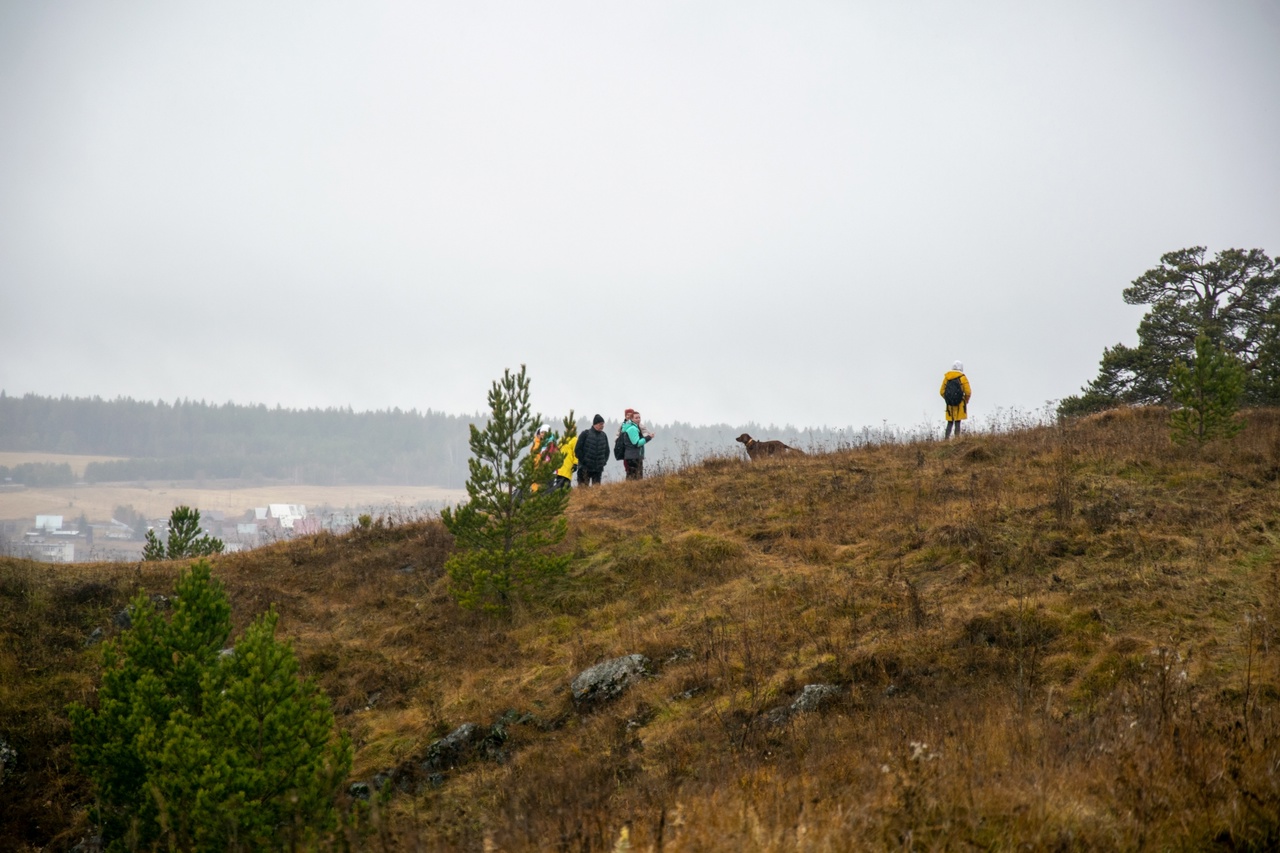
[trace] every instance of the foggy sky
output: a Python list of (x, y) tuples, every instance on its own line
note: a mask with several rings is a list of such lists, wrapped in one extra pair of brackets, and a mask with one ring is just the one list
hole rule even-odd
[(962, 358), (974, 386), (973, 415), (1040, 408), (1093, 378), (1104, 345), (1134, 341), (1142, 309), (1122, 304), (1121, 290), (1168, 251), (1193, 246), (1280, 249), (1280, 5), (1273, 2), (841, 3), (21, 3), (0, 5), (0, 389), (43, 394), (477, 412), (502, 368), (528, 364), (536, 407), (546, 414), (643, 411), (648, 421), (911, 426), (942, 418), (941, 373)]

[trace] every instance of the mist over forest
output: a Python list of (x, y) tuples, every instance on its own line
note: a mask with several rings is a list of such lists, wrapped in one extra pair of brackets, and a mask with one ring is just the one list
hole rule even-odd
[[(83, 478), (87, 483), (162, 480), (224, 480), (245, 483), (280, 481), (318, 485), (376, 484), (421, 485), (461, 488), (467, 479), (469, 424), (483, 425), (488, 416), (447, 414), (430, 409), (355, 411), (351, 408), (299, 409), (186, 400), (144, 402), (128, 398), (11, 396), (0, 390), (0, 451), (118, 456), (122, 459), (88, 463)], [(742, 452), (734, 438), (745, 432), (757, 438), (779, 439), (805, 450), (859, 445), (900, 437), (895, 428), (802, 428), (751, 423), (701, 426), (677, 422), (648, 425), (658, 433), (648, 455), (650, 469), (687, 464), (714, 455), (730, 455)], [(68, 466), (40, 463), (7, 468), (1, 475), (32, 486), (70, 484), (72, 476)], [(579, 430), (589, 426), (593, 412), (575, 412)], [(564, 413), (542, 415), (559, 433)], [(606, 431), (614, 436), (620, 421), (607, 418)]]

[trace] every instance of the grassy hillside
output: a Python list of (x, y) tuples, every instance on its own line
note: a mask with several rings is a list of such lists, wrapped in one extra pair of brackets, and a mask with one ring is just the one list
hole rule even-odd
[[(675, 475), (574, 494), (569, 511), (573, 577), (506, 621), (462, 612), (451, 603), (441, 571), (449, 538), (434, 522), (378, 528), (341, 538), (323, 535), (217, 560), (214, 572), (229, 585), (238, 629), (274, 601), (307, 671), (320, 680), (357, 745), (354, 781), (391, 776), (360, 841), (353, 829), (344, 840), (363, 849), (614, 850), (624, 832), (633, 849), (1273, 849), (1280, 841), (1280, 412), (1257, 412), (1233, 444), (1199, 450), (1171, 447), (1161, 411), (1124, 411), (1076, 424), (952, 442), (874, 447), (762, 464), (715, 459)], [(85, 834), (87, 791), (68, 760), (64, 703), (91, 695), (98, 655), (83, 644), (139, 588), (168, 593), (176, 567), (102, 564), (60, 567), (0, 560), (0, 733), (20, 754), (0, 789), (4, 845), (67, 847)], [(599, 710), (575, 708), (568, 686), (578, 671), (630, 652), (648, 656), (654, 675)], [(490, 734), (452, 768), (421, 768), (431, 743), (467, 721)], [(781, 714), (809, 683), (835, 685), (841, 692), (820, 711)]]

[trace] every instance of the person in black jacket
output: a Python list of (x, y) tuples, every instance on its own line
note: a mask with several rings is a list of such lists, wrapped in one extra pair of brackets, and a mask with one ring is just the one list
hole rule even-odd
[(591, 428), (587, 430), (579, 437), (576, 448), (578, 463), (578, 479), (580, 487), (600, 483), (603, 471), (612, 453), (611, 444), (607, 435), (604, 431), (604, 420), (601, 415), (595, 414)]

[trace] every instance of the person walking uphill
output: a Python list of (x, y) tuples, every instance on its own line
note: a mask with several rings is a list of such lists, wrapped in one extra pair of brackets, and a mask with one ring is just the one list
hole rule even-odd
[(971, 397), (971, 388), (968, 380), (963, 371), (963, 363), (957, 360), (953, 364), (952, 369), (944, 375), (940, 391), (946, 405), (946, 418), (947, 424), (944, 438), (950, 439), (954, 426), (954, 433), (958, 437), (961, 431), (961, 422), (967, 418), (967, 404)]
[(650, 432), (646, 434), (642, 432), (640, 412), (627, 408), (619, 437), (623, 447), (623, 461), (627, 480), (640, 480), (643, 476), (644, 446), (654, 438), (654, 433)]
[(594, 417), (592, 427), (586, 430), (579, 436), (576, 448), (578, 461), (578, 481), (580, 486), (600, 484), (604, 469), (610, 456), (610, 442), (604, 431), (604, 418), (597, 413)]

